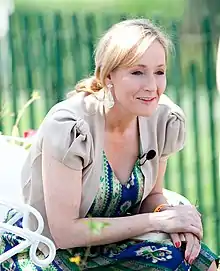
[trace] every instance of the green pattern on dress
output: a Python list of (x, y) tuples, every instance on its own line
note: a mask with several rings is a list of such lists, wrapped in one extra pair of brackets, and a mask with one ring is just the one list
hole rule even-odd
[[(103, 153), (103, 159), (102, 174), (100, 182), (100, 186), (98, 192), (92, 205), (88, 213), (88, 215), (95, 217), (106, 217), (123, 216), (127, 214), (131, 208), (139, 204), (143, 196), (144, 186), (144, 176), (138, 164), (139, 163), (138, 159), (135, 164), (128, 180), (126, 184), (122, 184), (117, 178), (114, 173), (110, 165), (104, 152)], [(122, 196), (126, 195), (126, 197)]]

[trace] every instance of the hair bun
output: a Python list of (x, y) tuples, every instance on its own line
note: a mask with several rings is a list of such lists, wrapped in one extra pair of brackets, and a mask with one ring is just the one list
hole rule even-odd
[(94, 76), (95, 77), (90, 78), (91, 82), (90, 80), (90, 89), (95, 92), (100, 91), (103, 87), (100, 81)]
[(100, 81), (94, 76), (87, 78), (82, 80), (77, 83), (74, 90), (69, 92), (67, 95), (68, 98), (72, 97), (76, 92), (81, 92), (92, 93), (100, 91), (103, 87)]
[(76, 86), (75, 89), (77, 92), (81, 92), (82, 91), (91, 93), (96, 92), (97, 92), (103, 88), (99, 80), (94, 76), (92, 76), (92, 77), (81, 80)]

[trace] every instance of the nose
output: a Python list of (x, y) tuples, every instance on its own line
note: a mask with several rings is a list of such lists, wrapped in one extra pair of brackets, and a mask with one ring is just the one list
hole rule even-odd
[(145, 84), (145, 90), (148, 91), (154, 92), (157, 91), (157, 85), (155, 76), (152, 74), (153, 75), (149, 74), (146, 79)]

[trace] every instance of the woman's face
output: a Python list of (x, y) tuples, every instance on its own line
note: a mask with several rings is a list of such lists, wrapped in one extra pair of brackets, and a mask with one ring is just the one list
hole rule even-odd
[(124, 110), (134, 115), (139, 116), (150, 116), (155, 110), (158, 104), (160, 96), (164, 93), (166, 86), (166, 56), (165, 51), (162, 45), (156, 40), (155, 40), (146, 51), (142, 57), (137, 61), (134, 66), (130, 67), (121, 67), (114, 70), (110, 75), (110, 81), (113, 85), (112, 92), (115, 102), (115, 106), (120, 106)]

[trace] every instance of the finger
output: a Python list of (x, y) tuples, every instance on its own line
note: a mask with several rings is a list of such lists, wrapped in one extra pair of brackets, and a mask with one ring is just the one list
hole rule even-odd
[(192, 225), (187, 228), (189, 229), (184, 229), (185, 234), (187, 232), (189, 232), (197, 236), (199, 240), (202, 240), (203, 236), (203, 229), (199, 229), (199, 228), (193, 225)]
[(194, 215), (194, 216), (198, 222), (202, 224), (202, 216), (197, 210), (195, 214)]
[(191, 233), (185, 233), (184, 235), (186, 240), (186, 244), (185, 257), (185, 258), (188, 263), (191, 258), (191, 255), (193, 250), (194, 244), (194, 235)]
[(202, 214), (201, 214), (196, 206), (192, 205), (191, 206), (191, 211), (194, 215), (198, 216), (199, 219), (201, 219)]
[(198, 256), (200, 252), (201, 248), (201, 244), (199, 239), (195, 236), (193, 237), (194, 239), (194, 244), (190, 257), (188, 262), (190, 263), (188, 264), (192, 264), (194, 261)]
[[(195, 227), (196, 228), (200, 231), (201, 237), (203, 236), (203, 226), (201, 222), (201, 220), (197, 220), (195, 219), (191, 221), (191, 226)], [(189, 232), (191, 231), (186, 231)], [(199, 236), (198, 237), (200, 240)]]
[(193, 206), (197, 214), (201, 217), (202, 216), (198, 209), (198, 207), (194, 206)]
[(202, 217), (201, 212), (200, 214), (198, 210), (196, 210), (191, 212), (190, 213), (191, 218), (192, 218), (198, 223), (202, 224), (202, 219), (201, 221)]
[(179, 235), (181, 242), (185, 242), (186, 241), (185, 237), (183, 233), (180, 233)]
[(192, 225), (183, 229), (182, 230), (184, 234), (189, 233), (189, 232), (193, 234), (200, 240), (202, 239), (202, 234), (200, 230), (196, 227)]
[(173, 243), (176, 248), (180, 248), (181, 246), (181, 242), (180, 237), (178, 233), (174, 233), (170, 234), (171, 239)]

